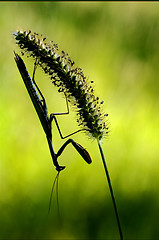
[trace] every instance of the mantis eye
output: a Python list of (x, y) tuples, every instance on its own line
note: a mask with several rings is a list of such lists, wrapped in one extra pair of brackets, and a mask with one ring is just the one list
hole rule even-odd
[(63, 170), (64, 168), (65, 170), (65, 166), (60, 166), (56, 167), (56, 170), (59, 172)]

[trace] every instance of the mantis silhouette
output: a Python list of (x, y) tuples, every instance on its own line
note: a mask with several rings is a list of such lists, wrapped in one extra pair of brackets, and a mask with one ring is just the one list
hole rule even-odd
[[(61, 138), (64, 139), (82, 130), (79, 130), (64, 137), (63, 137), (56, 118), (56, 115), (62, 115), (69, 114), (69, 110), (67, 98), (66, 97), (67, 112), (63, 113), (51, 113), (50, 116), (48, 114), (46, 102), (44, 97), (42, 93), (36, 83), (34, 77), (35, 79), (35, 72), (38, 65), (37, 59), (36, 61), (35, 61), (33, 73), (33, 78), (31, 79), (24, 62), (20, 56), (16, 53), (14, 52), (15, 56), (15, 60), (20, 73), (25, 85), (32, 102), (36, 111), (44, 131), (45, 132), (49, 147), (53, 163), (58, 173), (54, 181), (58, 180), (59, 172), (65, 168), (65, 166), (60, 166), (58, 162), (58, 158), (62, 153), (68, 144), (71, 143), (78, 152), (87, 163), (89, 164), (92, 162), (89, 154), (86, 149), (72, 139), (69, 138), (61, 147), (58, 151), (59, 152), (55, 153), (52, 142), (52, 121), (54, 120), (58, 130)], [(39, 94), (41, 96), (41, 100), (39, 96)]]
[[(57, 182), (57, 188), (58, 186), (58, 181), (59, 173), (66, 167), (64, 166), (60, 166), (58, 162), (58, 157), (61, 155), (68, 144), (71, 143), (78, 152), (89, 165), (92, 161), (90, 156), (86, 149), (84, 148), (79, 144), (73, 140), (69, 138), (61, 147), (57, 152), (58, 153), (55, 153), (52, 142), (52, 121), (54, 120), (60, 135), (62, 139), (64, 139), (82, 130), (78, 130), (64, 137), (63, 137), (56, 118), (56, 115), (62, 115), (69, 114), (68, 101), (66, 95), (65, 96), (66, 98), (67, 112), (63, 113), (51, 113), (50, 116), (48, 114), (46, 102), (44, 97), (42, 93), (36, 83), (34, 79), (35, 77), (35, 72), (38, 65), (38, 61), (37, 57), (34, 66), (33, 74), (33, 78), (30, 77), (24, 62), (20, 56), (16, 53), (14, 53), (15, 55), (15, 60), (20, 73), (26, 87), (29, 95), (36, 111), (44, 131), (45, 132), (49, 147), (53, 162), (58, 172), (55, 178), (52, 189), (51, 194), (49, 209), (50, 210), (52, 194), (55, 183)], [(104, 155), (100, 141), (100, 139), (97, 139), (101, 155), (105, 170), (106, 175), (108, 182), (115, 211), (117, 221), (121, 240), (123, 239), (122, 231), (121, 228), (118, 214), (114, 195), (113, 190), (110, 179)], [(58, 199), (58, 194), (57, 196), (57, 201)], [(87, 130), (88, 131), (87, 129), (83, 129), (83, 130)], [(22, 49), (22, 44), (21, 47)]]
[[(20, 56), (16, 53), (15, 54), (15, 60), (17, 64), (17, 66), (21, 75), (30, 97), (34, 106), (41, 123), (47, 139), (50, 151), (52, 157), (53, 163), (55, 166), (57, 171), (59, 172), (65, 168), (65, 166), (60, 166), (57, 160), (64, 150), (69, 143), (73, 143), (72, 144), (86, 162), (89, 164), (92, 162), (89, 154), (86, 150), (86, 149), (72, 139), (68, 139), (61, 147), (56, 154), (54, 150), (52, 142), (52, 121), (54, 120), (56, 124), (57, 128), (62, 139), (66, 138), (82, 130), (79, 130), (64, 137), (63, 137), (56, 118), (55, 115), (62, 115), (69, 114), (68, 102), (66, 97), (67, 112), (65, 113), (51, 113), (49, 118), (49, 116), (47, 111), (47, 107), (45, 99), (42, 93), (36, 83), (34, 79), (35, 75), (35, 72), (38, 64), (36, 60), (34, 65), (33, 78), (31, 79), (24, 63), (24, 62)], [(41, 97), (43, 99), (41, 100), (38, 94), (38, 91)]]

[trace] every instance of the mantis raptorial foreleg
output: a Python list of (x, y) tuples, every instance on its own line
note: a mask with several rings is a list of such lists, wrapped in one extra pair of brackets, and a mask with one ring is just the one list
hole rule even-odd
[(91, 163), (91, 159), (89, 153), (79, 144), (72, 139), (68, 139), (61, 147), (58, 151), (56, 155), (58, 157), (60, 156), (66, 147), (69, 143), (73, 143), (72, 144), (82, 157), (89, 165)]

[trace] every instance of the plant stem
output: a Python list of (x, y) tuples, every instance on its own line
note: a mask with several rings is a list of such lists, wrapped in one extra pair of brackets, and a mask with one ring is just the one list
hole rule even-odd
[(116, 204), (114, 195), (112, 186), (108, 170), (106, 163), (105, 157), (103, 151), (101, 143), (99, 140), (97, 140), (100, 151), (100, 152), (102, 159), (106, 175), (110, 191), (111, 195), (111, 196), (113, 203), (114, 208), (117, 221), (119, 231), (120, 237), (121, 240), (123, 240), (123, 236), (120, 224), (118, 213)]

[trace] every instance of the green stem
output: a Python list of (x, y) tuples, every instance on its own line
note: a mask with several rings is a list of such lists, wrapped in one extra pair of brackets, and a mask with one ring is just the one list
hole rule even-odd
[(100, 141), (97, 140), (101, 155), (105, 171), (109, 187), (111, 195), (111, 196), (113, 203), (114, 208), (117, 221), (119, 231), (120, 237), (121, 240), (123, 240), (123, 236), (120, 224), (118, 213), (116, 204), (114, 195), (112, 186), (108, 170), (106, 163), (105, 157), (103, 151)]

